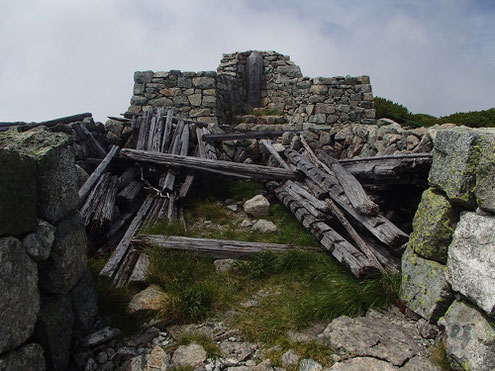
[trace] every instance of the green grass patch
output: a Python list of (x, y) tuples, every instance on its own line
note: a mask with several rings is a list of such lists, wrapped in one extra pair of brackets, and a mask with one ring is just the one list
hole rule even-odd
[(180, 335), (178, 341), (178, 345), (188, 345), (192, 343), (196, 343), (202, 346), (205, 350), (208, 358), (215, 358), (220, 356), (220, 350), (214, 340), (209, 336), (203, 333), (197, 332), (187, 332)]
[(268, 109), (257, 109), (253, 110), (252, 115), (259, 117), (260, 116), (282, 116), (283, 114), (284, 113), (276, 109), (270, 108)]
[(271, 359), (275, 367), (283, 367), (290, 371), (294, 371), (298, 369), (299, 364), (287, 367), (282, 364), (281, 358), (284, 353), (291, 349), (295, 351), (299, 356), (299, 362), (303, 359), (312, 359), (318, 362), (325, 368), (331, 367), (334, 363), (332, 356), (334, 352), (329, 346), (313, 341), (305, 343), (300, 342), (296, 343), (286, 339), (282, 339), (277, 344), (277, 350), (272, 350), (267, 352), (266, 357)]
[(128, 335), (132, 334), (138, 330), (140, 324), (140, 320), (130, 316), (126, 311), (129, 303), (132, 297), (140, 291), (137, 287), (130, 285), (119, 288), (116, 288), (110, 280), (98, 274), (105, 265), (105, 260), (102, 258), (89, 258), (89, 267), (94, 279), (97, 293), (99, 313), (108, 320), (109, 324), (122, 330), (124, 334)]
[(442, 341), (438, 341), (431, 349), (430, 358), (432, 362), (436, 364), (441, 370), (448, 371), (453, 371), (453, 368), (452, 368), (448, 359), (447, 352), (444, 344)]

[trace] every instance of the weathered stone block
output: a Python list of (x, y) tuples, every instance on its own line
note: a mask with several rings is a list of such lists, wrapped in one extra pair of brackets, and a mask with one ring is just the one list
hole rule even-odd
[(166, 97), (160, 97), (162, 98), (157, 98), (149, 101), (149, 104), (155, 107), (172, 107), (174, 104), (172, 100)]
[(11, 144), (16, 133), (15, 131), (0, 132), (0, 235), (17, 235), (35, 230), (37, 225), (37, 211), (36, 206), (37, 198), (35, 168), (35, 163), (33, 159), (21, 153), (21, 149), (17, 149)]
[(474, 129), (461, 128), (439, 131), (435, 141), (433, 161), (429, 176), (429, 184), (444, 191), (449, 199), (466, 207), (471, 208), (475, 207), (474, 191), (476, 170), (478, 165), (479, 155), (479, 150), (477, 146), (479, 141), (479, 135)]
[(39, 273), (40, 281), (39, 285), (42, 290), (48, 293), (65, 293), (69, 292), (82, 276), (87, 268), (86, 235), (84, 225), (78, 213), (75, 213), (58, 223), (55, 235), (55, 241), (52, 247), (50, 257), (46, 260), (39, 263)]
[(216, 107), (216, 97), (214, 96), (203, 96), (202, 104), (204, 107), (208, 107), (212, 108)]
[(490, 212), (495, 213), (495, 129), (483, 129), (488, 133), (482, 133), (479, 146), (479, 162), (476, 174), (476, 180), (475, 195), (479, 207)]
[(446, 310), (453, 300), (453, 296), (445, 276), (446, 266), (433, 261), (424, 259), (415, 254), (411, 248), (407, 248), (402, 258), (402, 280), (400, 292), (400, 298), (411, 311), (434, 323), (444, 314)]
[(153, 71), (148, 71), (136, 71), (134, 74), (134, 82), (137, 83), (142, 84), (151, 82), (153, 77)]
[(71, 299), (69, 295), (42, 295), (41, 300), (41, 310), (36, 325), (34, 337), (38, 343), (42, 345), (45, 350), (45, 356), (47, 368), (51, 370), (58, 370), (62, 371), (67, 370), (70, 357), (70, 352), (73, 321), (73, 317)]
[(410, 236), (409, 247), (413, 249), (415, 253), (425, 258), (437, 261), (446, 265), (447, 255), (447, 249), (450, 244), (459, 215), (457, 211), (452, 206), (449, 200), (439, 193), (430, 188), (424, 192), (413, 221), (413, 231)]
[(191, 77), (179, 76), (177, 82), (177, 87), (184, 88), (191, 88), (192, 86), (192, 81)]
[(463, 212), (454, 234), (454, 237), (448, 251), (447, 269), (447, 278), (453, 289), (464, 295), (474, 302), (489, 315), (495, 316), (495, 216), (482, 216), (472, 212)]
[(444, 336), (446, 349), (451, 362), (451, 366), (456, 370), (483, 371), (495, 369), (495, 330), (492, 323), (473, 307), (461, 301), (455, 301), (448, 310), (445, 316), (439, 321), (441, 325), (445, 327)]
[(202, 96), (201, 94), (193, 94), (187, 97), (189, 101), (192, 106), (201, 106), (201, 102)]
[(33, 343), (26, 345), (24, 345), (10, 352), (0, 356), (0, 370), (13, 371), (45, 371), (46, 369), (43, 348), (38, 344)]
[(97, 299), (97, 295), (93, 279), (90, 272), (87, 270), (79, 281), (71, 291), (71, 297), (74, 316), (74, 333), (78, 336), (86, 335), (93, 326), (95, 318), (98, 313)]
[(135, 95), (131, 97), (131, 99), (130, 104), (134, 106), (141, 106), (147, 104), (148, 100), (149, 99), (143, 96)]
[(12, 237), (0, 238), (0, 354), (14, 348), (26, 341), (32, 334), (36, 321), (40, 305), (40, 301), (38, 289), (38, 273), (36, 264), (29, 258), (21, 245), (20, 241)]
[(25, 250), (31, 259), (37, 261), (41, 261), (45, 260), (49, 257), (51, 250), (53, 244), (55, 239), (55, 232), (56, 228), (50, 224), (40, 219), (36, 232), (28, 235), (23, 239), (22, 245)]
[(335, 113), (335, 105), (331, 104), (316, 103), (316, 113), (321, 113), (328, 114)]
[(192, 79), (192, 83), (195, 88), (206, 89), (211, 89), (215, 88), (216, 84), (216, 81), (214, 77), (208, 77), (205, 76), (201, 77), (195, 77)]
[(327, 94), (328, 90), (328, 86), (326, 85), (312, 85), (309, 90), (310, 92), (310, 93), (318, 95), (323, 95)]

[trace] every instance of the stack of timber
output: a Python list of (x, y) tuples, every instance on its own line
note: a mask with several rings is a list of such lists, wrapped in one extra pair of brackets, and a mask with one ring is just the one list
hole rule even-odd
[(282, 168), (293, 168), (306, 176), (303, 180), (289, 180), (278, 182), (273, 181), (266, 183), (274, 194), (338, 261), (349, 269), (357, 277), (362, 277), (375, 270), (394, 272), (398, 271), (399, 259), (408, 236), (380, 213), (377, 205), (370, 199), (357, 179), (339, 162), (324, 152), (315, 153), (301, 135), (303, 147), (300, 153), (288, 148), (284, 153), (286, 160), (274, 149), (270, 141), (266, 140), (261, 142), (278, 162)]
[[(181, 204), (188, 194), (196, 177), (205, 172), (245, 179), (297, 179), (296, 174), (290, 169), (283, 169), (251, 164), (244, 164), (218, 160), (216, 149), (211, 142), (203, 140), (211, 134), (205, 123), (176, 118), (172, 111), (165, 112), (162, 108), (156, 111), (132, 116), (131, 125), (134, 135), (129, 138), (125, 147), (121, 149), (112, 147), (80, 190), (81, 200), (81, 212), (88, 227), (94, 234), (99, 236), (98, 245), (103, 246), (99, 251), (103, 253), (113, 250), (113, 253), (100, 274), (109, 277), (119, 286), (124, 285), (139, 266), (141, 244), (132, 242), (140, 227), (150, 225), (162, 219), (170, 221), (183, 220)], [(111, 215), (115, 217), (109, 220), (108, 208), (119, 209)]]

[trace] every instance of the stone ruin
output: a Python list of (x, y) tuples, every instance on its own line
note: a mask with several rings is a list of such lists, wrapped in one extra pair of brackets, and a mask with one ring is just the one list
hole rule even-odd
[[(391, 180), (414, 185), (407, 191), (397, 192), (395, 203), (405, 202), (403, 195), (411, 191), (422, 196), (416, 212), (417, 199), (409, 206), (415, 213), (409, 241), (402, 257), (402, 282), (400, 296), (407, 314), (416, 319), (419, 332), (426, 339), (442, 336), (453, 369), (487, 370), (495, 368), (495, 297), (492, 292), (495, 281), (494, 247), (495, 213), (495, 131), (488, 129), (470, 129), (447, 124), (440, 127), (408, 129), (386, 120), (375, 120), (370, 82), (368, 76), (321, 78), (303, 77), (299, 68), (286, 56), (273, 52), (225, 54), (216, 72), (136, 72), (134, 89), (127, 117), (159, 108), (174, 109), (176, 117), (203, 122), (213, 134), (244, 133), (248, 130), (284, 131), (275, 146), (281, 154), (285, 148), (299, 152), (303, 146), (301, 138), (316, 150), (324, 150), (343, 163), (358, 158), (405, 156), (428, 153), (432, 155), (430, 174), (388, 174), (387, 184), (373, 183), (374, 174), (384, 175), (388, 171), (385, 164), (373, 165), (373, 170), (361, 180), (367, 191), (377, 191), (391, 196)], [(132, 135), (131, 120), (114, 118), (103, 125), (84, 115), (64, 122), (8, 125), (20, 130), (0, 131), (0, 369), (65, 370), (78, 347), (91, 348), (120, 334), (104, 328), (100, 338), (87, 336), (102, 326), (97, 323), (96, 295), (87, 266), (85, 226), (77, 211), (81, 206), (78, 193), (90, 174), (114, 144), (124, 148)], [(278, 163), (272, 154), (256, 139), (226, 140), (217, 145), (219, 157), (224, 160), (246, 163), (254, 162), (274, 166)], [(330, 339), (343, 320), (338, 320), (321, 334)], [(378, 355), (364, 352), (359, 362)], [(259, 75), (260, 57), (263, 62), (262, 79)], [(249, 64), (250, 55), (254, 55), (254, 70)], [(392, 215), (398, 208), (391, 208), (387, 211)]]

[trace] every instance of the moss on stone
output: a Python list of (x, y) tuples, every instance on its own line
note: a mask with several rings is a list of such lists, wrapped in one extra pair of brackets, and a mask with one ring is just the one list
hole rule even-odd
[(409, 246), (419, 255), (425, 258), (437, 261), (443, 264), (446, 264), (447, 254), (447, 248), (451, 241), (456, 224), (459, 218), (459, 214), (452, 205), (448, 199), (437, 191), (430, 188), (424, 192), (413, 221), (413, 231), (410, 237)]

